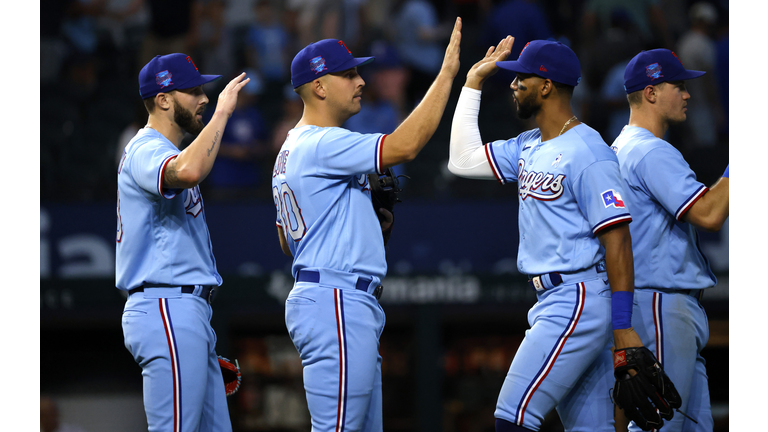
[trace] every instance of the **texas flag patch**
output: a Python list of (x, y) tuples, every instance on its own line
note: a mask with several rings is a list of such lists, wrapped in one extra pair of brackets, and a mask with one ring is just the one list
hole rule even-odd
[(606, 191), (602, 193), (602, 197), (604, 202), (605, 207), (613, 206), (616, 208), (625, 208), (625, 205), (620, 196), (617, 192), (611, 189)]

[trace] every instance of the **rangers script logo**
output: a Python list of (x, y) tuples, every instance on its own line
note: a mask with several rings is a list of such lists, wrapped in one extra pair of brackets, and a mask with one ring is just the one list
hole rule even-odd
[(551, 173), (544, 173), (532, 171), (528, 172), (525, 171), (525, 160), (519, 159), (519, 175), (518, 179), (519, 191), (519, 196), (524, 200), (529, 196), (535, 199), (545, 201), (549, 201), (557, 199), (562, 195), (563, 191), (562, 181), (566, 176), (562, 174), (555, 175)]

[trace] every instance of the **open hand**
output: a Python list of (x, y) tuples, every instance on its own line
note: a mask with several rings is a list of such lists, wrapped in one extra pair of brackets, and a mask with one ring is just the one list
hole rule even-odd
[(245, 71), (230, 81), (221, 93), (218, 98), (216, 109), (217, 112), (221, 112), (226, 114), (228, 119), (234, 111), (237, 101), (238, 92), (250, 81), (250, 78), (245, 78)]
[(459, 59), (462, 22), (460, 17), (457, 17), (450, 39), (449, 43), (446, 49), (444, 60), (441, 69), (441, 73), (445, 73), (452, 79), (457, 75), (459, 67)]
[(465, 86), (475, 89), (480, 90), (484, 81), (496, 73), (499, 68), (494, 64), (498, 61), (505, 61), (511, 52), (511, 48), (514, 42), (514, 37), (508, 36), (501, 40), (497, 47), (491, 46), (488, 50), (484, 58), (472, 66), (467, 75)]

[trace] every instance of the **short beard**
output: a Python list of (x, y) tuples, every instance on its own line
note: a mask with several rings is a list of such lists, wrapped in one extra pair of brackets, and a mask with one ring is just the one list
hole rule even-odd
[(193, 135), (199, 134), (205, 126), (203, 122), (197, 120), (195, 115), (191, 111), (184, 109), (175, 99), (173, 100), (174, 106), (174, 121), (186, 132)]
[(521, 119), (525, 120), (530, 118), (536, 114), (541, 109), (541, 105), (536, 103), (536, 96), (533, 92), (528, 95), (522, 101), (518, 100), (517, 103), (517, 116)]

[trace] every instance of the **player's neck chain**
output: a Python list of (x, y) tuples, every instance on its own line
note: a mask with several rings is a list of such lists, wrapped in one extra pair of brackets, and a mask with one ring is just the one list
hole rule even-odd
[(569, 124), (575, 120), (577, 120), (577, 116), (573, 116), (564, 124), (558, 136), (562, 135)]

